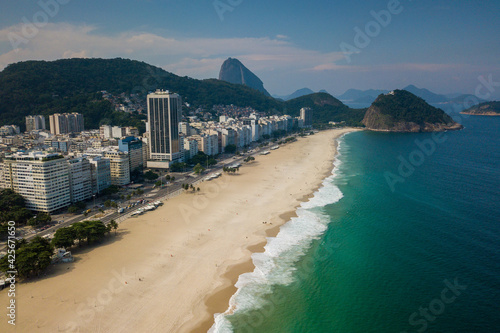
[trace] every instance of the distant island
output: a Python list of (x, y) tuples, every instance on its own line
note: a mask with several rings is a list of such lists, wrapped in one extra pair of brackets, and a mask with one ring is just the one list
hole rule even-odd
[(485, 102), (474, 106), (468, 109), (461, 112), (463, 114), (473, 115), (492, 116), (499, 116), (500, 114), (500, 102), (498, 101), (493, 101), (489, 102)]
[(380, 94), (367, 111), (362, 122), (368, 129), (376, 131), (405, 132), (429, 132), (461, 129), (462, 125), (458, 124), (448, 115), (442, 110), (434, 107), (430, 105), (421, 98), (405, 90), (395, 90), (386, 94)]

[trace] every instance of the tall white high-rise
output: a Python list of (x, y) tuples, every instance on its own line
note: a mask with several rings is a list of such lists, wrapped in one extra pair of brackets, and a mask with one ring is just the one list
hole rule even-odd
[(10, 188), (25, 198), (26, 202), (26, 208), (36, 211), (52, 212), (68, 206), (71, 202), (71, 191), (68, 162), (62, 155), (56, 154), (48, 154), (40, 152), (36, 152), (24, 153), (20, 152), (6, 157), (0, 165), (3, 170), (3, 187)]
[(60, 114), (57, 113), (49, 116), (50, 130), (52, 134), (63, 134), (77, 132), (82, 132), (84, 129), (84, 122), (83, 115), (78, 113), (74, 113), (68, 114), (70, 113)]
[(311, 127), (312, 125), (312, 116), (313, 118), (312, 112), (313, 112), (311, 108), (307, 107), (303, 108), (301, 108), (300, 113), (300, 118), (301, 120), (302, 118), (304, 127)]
[(35, 115), (33, 116), (26, 116), (26, 131), (29, 132), (35, 130), (44, 130), (46, 129), (45, 118), (43, 115)]
[(150, 160), (159, 162), (161, 161), (170, 162), (174, 162), (182, 158), (181, 145), (184, 144), (180, 141), (179, 132), (179, 122), (181, 121), (182, 107), (181, 97), (177, 94), (162, 90), (158, 90), (154, 93), (148, 94), (147, 98), (149, 133), (149, 144)]

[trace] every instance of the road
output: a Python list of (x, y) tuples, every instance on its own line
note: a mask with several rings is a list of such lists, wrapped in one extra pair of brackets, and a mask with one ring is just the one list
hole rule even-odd
[[(225, 165), (238, 163), (242, 163), (247, 156), (253, 156), (258, 154), (266, 148), (254, 148), (254, 152), (237, 158), (232, 157), (219, 162), (218, 164), (206, 170), (203, 174), (196, 177), (188, 176), (188, 173), (183, 173), (182, 178), (169, 185), (162, 187), (153, 194), (155, 195), (151, 195), (152, 189), (146, 189), (141, 198), (151, 201), (155, 201), (181, 189), (182, 183), (192, 184), (197, 182), (211, 174), (222, 170)], [(92, 219), (92, 216), (85, 216), (82, 214), (73, 217), (63, 222), (53, 226), (45, 230), (26, 236), (25, 239), (29, 241), (30, 240), (37, 236), (41, 236), (41, 237), (55, 233), (60, 228), (67, 227), (74, 223)], [(116, 220), (142, 207), (149, 205), (149, 203), (145, 203), (143, 204), (138, 204), (129, 210), (126, 210), (122, 213), (118, 213), (116, 209), (111, 213), (106, 214), (104, 217), (95, 219), (101, 221), (105, 224), (109, 223), (112, 220)], [(6, 246), (0, 250), (1, 252), (6, 250)]]

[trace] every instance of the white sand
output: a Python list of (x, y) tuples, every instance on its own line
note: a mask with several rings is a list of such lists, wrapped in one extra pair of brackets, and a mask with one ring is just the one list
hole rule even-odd
[(154, 211), (121, 223), (116, 237), (112, 234), (104, 245), (74, 251), (76, 260), (71, 264), (61, 264), (50, 270), (46, 277), (27, 283), (18, 284), (16, 292), (17, 317), (15, 330), (7, 323), (6, 308), (9, 299), (6, 290), (0, 292), (0, 307), (4, 313), (0, 318), (0, 332), (206, 332), (212, 324), (214, 312), (225, 312), (239, 274), (253, 270), (250, 260), (251, 250), (256, 251), (265, 241), (266, 233), (275, 234), (278, 226), (286, 222), (300, 202), (315, 191), (327, 174), (331, 172), (335, 148), (334, 139), (352, 128), (321, 132), (286, 145), (266, 156), (258, 156), (254, 162), (244, 165), (236, 175), (224, 175), (219, 179), (200, 184), (201, 191), (197, 193), (186, 193), (167, 201), (165, 205)]

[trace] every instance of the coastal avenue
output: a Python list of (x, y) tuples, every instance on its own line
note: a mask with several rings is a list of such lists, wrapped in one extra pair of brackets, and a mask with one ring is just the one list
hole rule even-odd
[[(197, 182), (204, 178), (209, 174), (223, 169), (226, 164), (241, 163), (248, 156), (256, 156), (263, 150), (267, 150), (267, 147), (261, 148), (257, 147), (252, 149), (255, 151), (251, 154), (243, 155), (235, 160), (234, 156), (222, 161), (212, 168), (207, 169), (204, 175), (200, 175), (196, 177), (186, 177), (183, 183), (192, 184)], [(89, 218), (81, 215), (72, 218), (57, 225), (51, 227), (47, 229), (25, 237), (26, 240), (30, 240), (37, 236), (44, 236), (53, 234), (60, 228), (69, 226), (74, 223), (89, 220)], [(152, 189), (145, 189), (144, 198), (150, 201), (154, 201), (165, 196), (169, 193), (173, 193), (181, 189), (181, 183), (175, 183), (173, 184), (159, 189), (156, 194), (146, 198), (147, 194), (151, 193)], [(96, 219), (101, 221), (105, 224), (109, 223), (112, 220), (116, 220), (121, 217), (126, 216), (130, 213), (118, 213), (116, 209), (114, 212), (103, 217)], [(148, 202), (134, 206), (134, 211), (149, 204)], [(0, 251), (5, 251), (7, 247), (3, 247)], [(187, 172), (182, 175), (187, 175)]]

